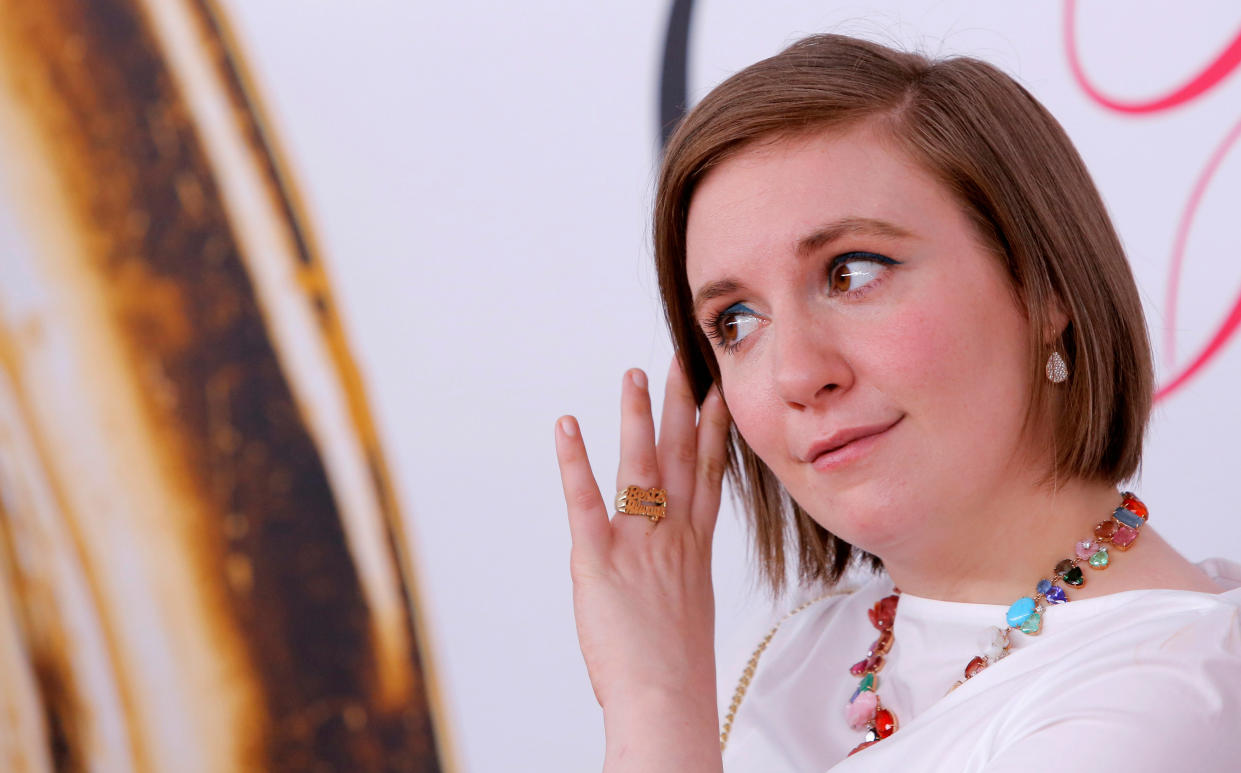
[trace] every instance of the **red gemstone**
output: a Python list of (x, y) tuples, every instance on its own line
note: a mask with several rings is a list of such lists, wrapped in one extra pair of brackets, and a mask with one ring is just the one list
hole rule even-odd
[(856, 753), (877, 743), (877, 741), (868, 741), (860, 744), (850, 751), (847, 756), (851, 756)]
[(898, 596), (892, 595), (878, 601), (871, 610), (868, 610), (868, 616), (873, 626), (880, 630), (886, 630), (891, 628), (894, 620)]
[(890, 710), (884, 708), (876, 712), (874, 720), (874, 728), (880, 740), (889, 737), (896, 730), (897, 726), (896, 719)]
[(1148, 509), (1135, 495), (1129, 492), (1125, 492), (1123, 496), (1123, 506), (1131, 512), (1140, 517), (1145, 521), (1148, 517)]
[(850, 668), (850, 673), (854, 676), (861, 676), (865, 671), (869, 660), (865, 659), (853, 664)]
[(891, 629), (881, 631), (877, 639), (871, 644), (868, 655), (885, 654), (890, 650), (893, 639), (893, 635)]
[(987, 662), (980, 656), (974, 656), (965, 668), (964, 673), (966, 679), (971, 678), (981, 671), (987, 666)]
[(1101, 541), (1110, 541), (1120, 523), (1110, 518), (1108, 520), (1098, 523), (1094, 528), (1094, 533), (1096, 538)]
[(866, 665), (865, 670), (876, 673), (882, 670), (884, 663), (884, 656), (876, 654), (870, 657), (865, 661)]

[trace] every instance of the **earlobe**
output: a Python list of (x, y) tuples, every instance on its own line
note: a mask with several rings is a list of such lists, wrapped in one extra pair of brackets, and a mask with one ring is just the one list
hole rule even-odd
[(1062, 338), (1069, 324), (1069, 320), (1059, 301), (1050, 304), (1048, 310), (1048, 327), (1045, 333), (1044, 343), (1049, 347), (1054, 347)]
[(1046, 376), (1049, 381), (1054, 384), (1062, 384), (1069, 376), (1067, 364), (1060, 350), (1064, 347), (1063, 337), (1067, 331), (1069, 323), (1067, 316), (1063, 311), (1059, 302), (1050, 305), (1048, 319), (1048, 325), (1044, 338), (1044, 345), (1050, 352), (1045, 368)]

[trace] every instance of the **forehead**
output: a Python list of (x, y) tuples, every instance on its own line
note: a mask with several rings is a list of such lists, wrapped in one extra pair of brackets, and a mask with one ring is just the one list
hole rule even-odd
[(851, 218), (884, 221), (919, 238), (945, 238), (954, 228), (969, 233), (968, 222), (950, 193), (891, 140), (864, 126), (843, 132), (835, 131), (763, 142), (732, 156), (710, 171), (696, 189), (690, 205), (687, 224), (687, 275), (692, 288), (720, 273), (735, 273), (756, 262), (770, 267), (772, 258), (792, 257), (800, 241), (829, 223)]

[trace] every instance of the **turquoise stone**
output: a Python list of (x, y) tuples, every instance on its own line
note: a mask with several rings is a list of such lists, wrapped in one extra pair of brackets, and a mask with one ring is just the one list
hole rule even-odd
[(1122, 506), (1117, 508), (1113, 514), (1115, 519), (1125, 525), (1135, 529), (1140, 528), (1144, 523), (1144, 519)]
[(1041, 614), (1037, 612), (1033, 613), (1021, 624), (1020, 629), (1024, 633), (1033, 635), (1038, 633), (1041, 627)]
[(1089, 558), (1089, 564), (1093, 567), (1099, 569), (1105, 568), (1109, 563), (1109, 555), (1105, 549), (1101, 549)]
[(1029, 597), (1022, 597), (1012, 604), (1007, 613), (1007, 621), (1009, 626), (1014, 627), (1021, 626), (1031, 615), (1035, 613), (1036, 605), (1034, 599)]
[(1084, 576), (1081, 567), (1073, 567), (1072, 569), (1066, 572), (1063, 576), (1064, 581), (1068, 584), (1073, 586), (1078, 587), (1084, 584)]

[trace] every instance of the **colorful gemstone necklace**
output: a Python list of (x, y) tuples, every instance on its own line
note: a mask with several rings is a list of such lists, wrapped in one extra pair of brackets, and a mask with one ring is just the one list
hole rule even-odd
[[(1005, 627), (995, 627), (992, 644), (984, 653), (971, 659), (964, 669), (964, 677), (950, 688), (949, 692), (1009, 654), (1010, 632), (1016, 631), (1035, 636), (1041, 631), (1043, 613), (1049, 605), (1065, 603), (1069, 598), (1060, 583), (1077, 588), (1085, 585), (1086, 577), (1080, 566), (1083, 562), (1095, 570), (1105, 569), (1110, 563), (1109, 546), (1123, 552), (1133, 545), (1148, 517), (1147, 507), (1131, 492), (1122, 492), (1122, 503), (1109, 518), (1094, 526), (1094, 537), (1076, 542), (1074, 556), (1057, 562), (1052, 577), (1039, 580), (1032, 595), (1017, 600), (1008, 608)], [(877, 676), (893, 643), (893, 627), (900, 591), (894, 588), (893, 594), (878, 601), (867, 612), (870, 622), (879, 632), (878, 638), (872, 643), (865, 658), (851, 666), (850, 674), (862, 678), (845, 709), (846, 719), (853, 730), (866, 730), (864, 740), (848, 754), (851, 755), (880, 741), (896, 731), (898, 724), (895, 714), (882, 704), (877, 692)]]

